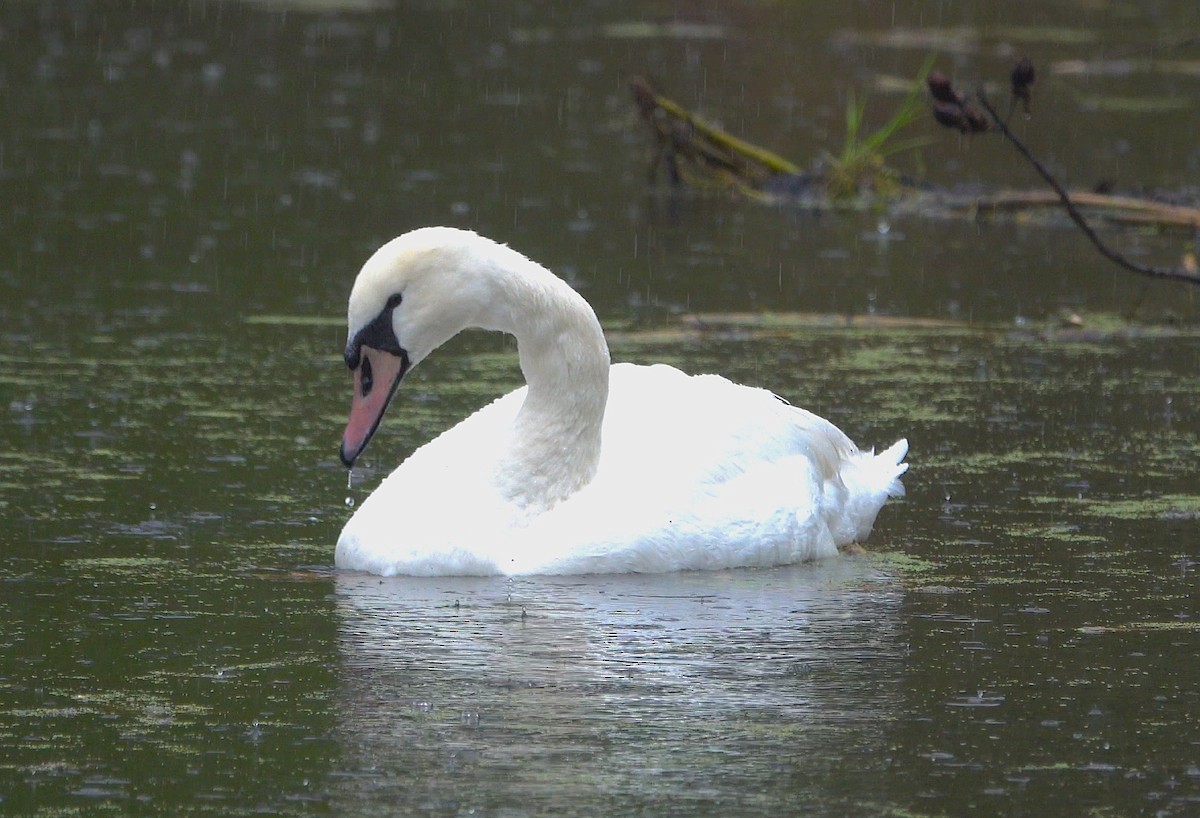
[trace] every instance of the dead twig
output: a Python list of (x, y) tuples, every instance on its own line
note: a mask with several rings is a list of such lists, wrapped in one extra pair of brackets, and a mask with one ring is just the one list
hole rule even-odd
[[(966, 133), (979, 133), (985, 130), (981, 127), (975, 101), (984, 110), (991, 121), (991, 130), (1001, 134), (1035, 170), (1051, 188), (1071, 219), (1101, 255), (1124, 269), (1146, 277), (1181, 281), (1200, 286), (1200, 273), (1181, 267), (1163, 267), (1141, 264), (1130, 259), (1104, 242), (1086, 220), (1067, 191), (1024, 143), (1012, 131), (991, 104), (982, 88), (978, 89), (973, 103), (953, 89), (948, 79), (937, 71), (928, 78), (929, 89), (934, 99), (934, 114), (939, 123)], [(1030, 87), (1034, 80), (1034, 68), (1026, 57), (1017, 64), (1011, 76), (1014, 105), (1019, 100), (1025, 110), (1029, 110), (1031, 96)]]
[(1069, 216), (1102, 255), (1122, 268), (1147, 277), (1185, 281), (1194, 285), (1200, 285), (1200, 274), (1190, 272), (1182, 267), (1161, 267), (1141, 264), (1131, 260), (1105, 243), (1088, 223), (1073, 202), (1070, 195), (1049, 171), (999, 117), (981, 89), (977, 94), (978, 100), (990, 116), (996, 128), (1033, 167), (1043, 179), (1055, 192)]

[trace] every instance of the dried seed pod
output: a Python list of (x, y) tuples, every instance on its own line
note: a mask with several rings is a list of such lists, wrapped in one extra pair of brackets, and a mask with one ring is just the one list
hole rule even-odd
[(1034, 83), (1036, 76), (1035, 69), (1029, 57), (1025, 56), (1018, 60), (1014, 66), (1011, 73), (1011, 78), (1012, 86), (1015, 92), (1019, 89), (1026, 89)]
[(1031, 87), (1035, 80), (1036, 74), (1032, 61), (1027, 57), (1022, 57), (1014, 66), (1010, 75), (1011, 89), (1014, 102), (1019, 101), (1022, 105), (1025, 114), (1029, 115), (1031, 111)]
[(962, 107), (962, 113), (968, 124), (968, 131), (971, 133), (987, 133), (991, 128), (991, 122), (988, 116), (982, 109), (975, 105), (968, 103)]
[(935, 100), (942, 103), (962, 103), (962, 98), (954, 89), (950, 80), (944, 73), (935, 70), (930, 72), (927, 77), (927, 86)]
[(938, 123), (945, 127), (955, 129), (965, 134), (971, 129), (961, 105), (956, 102), (935, 101), (933, 108), (934, 117)]

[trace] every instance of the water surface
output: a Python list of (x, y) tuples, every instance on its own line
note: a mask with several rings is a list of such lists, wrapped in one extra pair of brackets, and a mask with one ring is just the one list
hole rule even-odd
[[(1200, 351), (1189, 290), (1135, 280), (1104, 263), (1070, 230), (1016, 220), (987, 224), (803, 212), (710, 195), (673, 195), (646, 185), (647, 147), (625, 88), (631, 73), (651, 75), (677, 99), (801, 163), (838, 144), (848, 90), (871, 88), (871, 106), (892, 102), (887, 78), (911, 77), (929, 52), (958, 77), (1003, 80), (1012, 53), (1030, 53), (1044, 71), (1026, 134), (1072, 183), (1185, 190), (1200, 168), (1194, 55), (1173, 36), (1197, 22), (1194, 4), (959, 5), (915, 12), (884, 2), (818, 11), (736, 4), (699, 12), (638, 4), (497, 5), (486, 14), (454, 4), (9, 6), (0, 15), (4, 133), (0, 138), (0, 769), (0, 813), (621, 815), (1194, 813), (1200, 796), (1196, 625)], [(427, 222), (475, 227), (552, 265), (596, 304), (619, 360), (662, 361), (767, 387), (834, 420), (864, 446), (911, 440), (908, 496), (883, 510), (866, 557), (772, 570), (648, 577), (410, 581), (338, 574), (331, 567), (335, 536), (351, 509), (402, 455), (520, 380), (510, 341), (478, 336), (458, 340), (414, 372), (349, 488), (335, 454), (350, 387), (341, 359), (344, 301), (356, 267), (383, 239)], [(929, 124), (919, 166), (937, 183), (1033, 184), (1002, 144), (949, 138)], [(1192, 237), (1107, 229), (1106, 236), (1140, 258), (1172, 264), (1195, 247)], [(680, 324), (683, 313), (770, 313), (773, 317)], [(1072, 74), (1071, 62), (1120, 58), (1127, 68)]]

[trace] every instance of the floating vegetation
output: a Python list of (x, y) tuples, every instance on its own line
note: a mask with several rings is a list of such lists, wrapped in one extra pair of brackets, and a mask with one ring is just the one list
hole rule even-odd
[(1019, 536), (1043, 542), (1074, 543), (1097, 543), (1104, 542), (1104, 538), (1097, 535), (1085, 533), (1079, 530), (1078, 526), (1071, 524), (1040, 524), (1027, 522), (1009, 527), (1010, 533)]
[(838, 46), (863, 46), (951, 53), (973, 53), (978, 50), (981, 38), (978, 28), (965, 26), (953, 27), (922, 28), (895, 26), (884, 29), (869, 30), (857, 29), (844, 29), (834, 34), (833, 41)]
[(1192, 633), (1200, 632), (1200, 621), (1192, 620), (1170, 620), (1168, 621), (1142, 621), (1116, 625), (1082, 626), (1078, 628), (1079, 633), (1092, 634), (1147, 632), (1169, 632)]
[(682, 20), (673, 20), (665, 22), (655, 22), (639, 20), (606, 24), (602, 29), (603, 36), (614, 39), (623, 40), (667, 39), (674, 40), (720, 40), (729, 37), (729, 29), (723, 25)]
[(1002, 40), (1014, 40), (1026, 43), (1040, 43), (1050, 45), (1082, 45), (1095, 43), (1098, 39), (1096, 30), (1089, 28), (1042, 26), (999, 26), (994, 28), (989, 28), (988, 32), (991, 37)]
[(1061, 501), (1077, 507), (1086, 514), (1119, 519), (1160, 519), (1189, 520), (1200, 519), (1200, 495), (1168, 494), (1139, 498), (1121, 498), (1107, 499), (1085, 498), (1074, 500), (1068, 499)]
[(157, 557), (124, 556), (80, 558), (69, 560), (67, 565), (77, 570), (89, 572), (100, 571), (150, 573), (160, 573), (177, 567), (175, 563), (168, 559)]
[(312, 315), (262, 314), (247, 316), (244, 320), (246, 324), (276, 327), (330, 327), (345, 328), (345, 316)]
[(1090, 94), (1079, 96), (1078, 101), (1080, 108), (1086, 110), (1133, 114), (1139, 115), (1192, 109), (1194, 103), (1191, 99), (1181, 95), (1149, 95), (1127, 96)]
[(869, 550), (865, 553), (871, 561), (883, 567), (894, 570), (899, 573), (908, 577), (927, 577), (941, 572), (944, 568), (940, 564), (900, 551), (877, 551)]
[(1050, 65), (1050, 72), (1057, 75), (1094, 77), (1101, 76), (1128, 76), (1137, 74), (1178, 75), (1190, 77), (1200, 77), (1200, 60), (1179, 60), (1144, 58), (1114, 58), (1089, 60), (1075, 59), (1056, 61)]

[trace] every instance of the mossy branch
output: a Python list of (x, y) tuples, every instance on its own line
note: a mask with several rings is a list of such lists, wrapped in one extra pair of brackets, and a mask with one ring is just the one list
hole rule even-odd
[(689, 124), (698, 133), (715, 144), (731, 152), (745, 157), (777, 174), (795, 174), (801, 171), (799, 167), (774, 153), (740, 139), (696, 116), (668, 98), (655, 95), (655, 101), (659, 107), (671, 115)]

